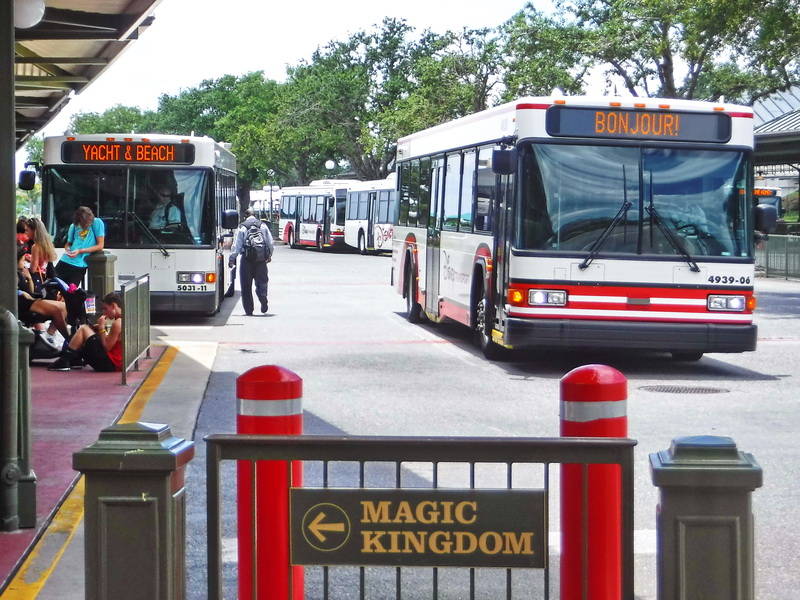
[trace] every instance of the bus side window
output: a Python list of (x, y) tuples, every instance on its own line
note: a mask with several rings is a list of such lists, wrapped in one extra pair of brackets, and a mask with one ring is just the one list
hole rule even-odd
[(492, 147), (485, 147), (480, 149), (478, 158), (477, 177), (477, 196), (475, 212), (475, 232), (492, 233), (492, 218), (496, 180), (496, 176), (491, 167)]

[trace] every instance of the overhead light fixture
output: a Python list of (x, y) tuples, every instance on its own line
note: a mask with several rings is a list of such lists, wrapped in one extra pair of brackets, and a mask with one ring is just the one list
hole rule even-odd
[(45, 9), (45, 0), (14, 0), (14, 24), (16, 29), (25, 29), (33, 27), (39, 23), (43, 17)]

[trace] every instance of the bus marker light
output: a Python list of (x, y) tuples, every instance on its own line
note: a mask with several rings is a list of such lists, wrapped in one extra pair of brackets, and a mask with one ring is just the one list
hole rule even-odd
[(524, 300), (524, 295), (522, 291), (517, 289), (510, 288), (508, 291), (508, 297), (509, 303), (517, 305), (521, 305)]
[(216, 281), (216, 273), (210, 272), (206, 273), (206, 277), (205, 278), (207, 283), (215, 283)]
[(756, 297), (754, 296), (750, 296), (749, 298), (748, 296), (746, 303), (747, 309), (751, 311), (755, 310), (757, 304)]

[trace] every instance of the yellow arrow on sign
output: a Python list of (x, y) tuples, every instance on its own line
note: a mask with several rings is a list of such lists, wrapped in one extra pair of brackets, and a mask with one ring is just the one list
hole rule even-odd
[(329, 523), (323, 524), (322, 521), (326, 516), (324, 512), (320, 512), (308, 526), (308, 529), (322, 542), (326, 541), (326, 537), (322, 532), (328, 531), (331, 532), (345, 532), (345, 523)]

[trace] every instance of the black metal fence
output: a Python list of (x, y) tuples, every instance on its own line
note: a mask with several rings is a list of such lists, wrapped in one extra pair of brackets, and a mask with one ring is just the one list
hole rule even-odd
[(146, 357), (150, 359), (150, 281), (149, 274), (145, 274), (121, 285), (121, 292), (123, 304), (122, 346), (123, 350), (122, 384), (127, 385), (127, 372), (132, 368), (139, 370), (139, 358), (146, 353)]
[[(354, 495), (400, 490), (435, 490), (439, 493), (466, 490), (495, 493), (502, 504), (507, 490), (544, 494), (543, 529), (546, 541), (552, 503), (557, 506), (558, 486), (551, 485), (551, 465), (582, 464), (585, 525), (589, 464), (619, 465), (621, 506), (621, 600), (633, 600), (633, 451), (636, 441), (628, 439), (547, 438), (440, 438), (296, 436), (251, 436), (214, 434), (205, 438), (207, 451), (208, 553), (208, 597), (213, 600), (223, 598), (223, 570), (223, 490), (235, 485), (235, 470), (223, 467), (224, 461), (284, 461), (289, 471), (293, 461), (301, 461), (304, 480), (302, 493), (314, 488), (324, 498), (327, 491), (339, 494), (348, 489)], [(305, 599), (354, 598), (552, 598), (559, 571), (551, 566), (559, 561), (545, 540), (542, 566), (497, 568), (478, 566), (408, 566), (401, 552), (390, 566), (373, 566), (330, 559), (304, 567)], [(582, 557), (588, 556), (587, 527), (583, 526)], [(256, 490), (255, 469), (251, 463), (249, 489)], [(287, 485), (285, 503), (291, 505), (293, 493)], [(297, 514), (290, 518), (289, 528), (297, 527)], [(259, 547), (271, 541), (258, 538)], [(237, 511), (224, 510), (226, 518)], [(250, 497), (251, 506), (256, 506), (256, 497)], [(337, 531), (332, 524), (327, 532)]]
[(770, 234), (768, 240), (756, 252), (756, 267), (763, 271), (764, 275), (768, 277), (800, 278), (800, 236)]

